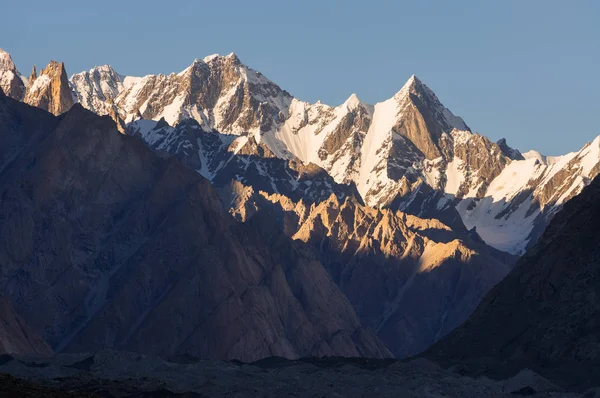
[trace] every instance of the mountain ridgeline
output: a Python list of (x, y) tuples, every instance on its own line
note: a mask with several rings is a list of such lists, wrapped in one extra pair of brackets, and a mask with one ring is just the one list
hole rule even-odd
[[(413, 74), (392, 98), (371, 106), (353, 95), (338, 107), (300, 101), (232, 54), (198, 59), (180, 73), (136, 77), (120, 75), (108, 64), (68, 77), (64, 63), (53, 62), (27, 79), (18, 72), (8, 52), (0, 52), (0, 118), (0, 281), (3, 292), (26, 327), (40, 335), (57, 352), (88, 351), (106, 347), (167, 356), (185, 354), (206, 358), (254, 360), (270, 356), (293, 358), (315, 355), (405, 357), (417, 354), (446, 336), (458, 346), (471, 339), (468, 326), (482, 318), (480, 330), (492, 327), (485, 309), (492, 294), (530, 267), (523, 265), (542, 250), (558, 221), (537, 241), (556, 214), (572, 211), (571, 201), (600, 173), (600, 136), (573, 153), (555, 157), (512, 149), (504, 139), (494, 142), (470, 130), (465, 121), (444, 107), (434, 92)], [(436, 360), (455, 359), (468, 349), (436, 351)], [(473, 317), (456, 332), (450, 332), (468, 318), (491, 288), (491, 293)], [(528, 342), (509, 355), (528, 353)], [(493, 351), (492, 337), (479, 345)], [(513, 271), (517, 256), (528, 252)], [(502, 310), (508, 315), (515, 301)]]
[[(232, 177), (244, 183), (245, 173), (232, 173), (230, 162), (239, 163), (240, 154), (247, 170), (254, 169), (273, 190), (287, 195), (296, 186), (297, 174), (292, 172), (286, 183), (279, 172), (262, 166), (263, 158), (276, 158), (307, 165), (313, 164), (324, 170), (335, 183), (355, 186), (362, 201), (369, 206), (404, 211), (425, 218), (438, 218), (455, 229), (475, 230), (486, 243), (500, 250), (520, 255), (536, 241), (547, 223), (564, 202), (580, 192), (600, 171), (600, 137), (585, 145), (580, 151), (557, 157), (546, 157), (534, 151), (522, 154), (501, 139), (497, 144), (478, 134), (472, 133), (464, 121), (445, 108), (431, 89), (413, 75), (391, 99), (373, 105), (367, 104), (354, 95), (337, 107), (298, 100), (257, 71), (245, 66), (234, 53), (227, 56), (212, 56), (195, 60), (188, 68), (177, 74), (134, 77), (118, 75), (109, 65), (71, 76), (70, 82), (75, 98), (88, 109), (130, 123), (129, 129), (154, 148), (173, 154), (210, 180), (229, 181)], [(248, 142), (259, 147), (261, 152), (249, 159), (244, 151)], [(303, 196), (326, 196), (305, 189), (306, 183), (297, 185)], [(202, 132), (219, 134), (209, 142)], [(198, 125), (188, 123), (187, 119), (194, 119)]]
[[(1, 87), (12, 96), (56, 114), (64, 113), (75, 101), (101, 115), (110, 115), (122, 130), (137, 134), (152, 147), (173, 155), (210, 180), (230, 180), (232, 172), (229, 162), (239, 163), (238, 153), (249, 142), (266, 154), (244, 159), (245, 171), (260, 175), (272, 188), (287, 193), (298, 187), (298, 194), (324, 198), (332, 182), (321, 179), (323, 194), (306, 190), (306, 184), (295, 185), (298, 175), (292, 172), (286, 182), (279, 171), (262, 165), (262, 158), (277, 158), (306, 166), (313, 164), (324, 170), (322, 177), (338, 184), (353, 184), (366, 205), (404, 211), (425, 218), (438, 218), (455, 229), (474, 229), (486, 243), (500, 250), (520, 255), (536, 241), (548, 222), (566, 201), (580, 192), (600, 171), (600, 136), (578, 151), (560, 157), (547, 157), (533, 151), (522, 154), (503, 139), (495, 143), (471, 131), (463, 120), (444, 107), (431, 90), (414, 75), (392, 98), (374, 105), (366, 104), (354, 94), (340, 106), (333, 107), (320, 103), (311, 104), (297, 99), (258, 72), (244, 65), (234, 53), (224, 56), (214, 55), (196, 60), (185, 70), (167, 75), (123, 76), (107, 65), (73, 75), (68, 81), (64, 65), (53, 62), (36, 78), (35, 72), (29, 80), (19, 74), (7, 53), (3, 52)], [(213, 132), (217, 137), (206, 138), (204, 132)], [(244, 175), (233, 173), (235, 179), (244, 180)]]

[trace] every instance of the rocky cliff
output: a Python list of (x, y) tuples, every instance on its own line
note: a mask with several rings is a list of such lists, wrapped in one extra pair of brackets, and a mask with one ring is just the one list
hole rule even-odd
[(28, 84), (24, 99), (24, 102), (31, 105), (45, 110), (55, 115), (59, 115), (69, 110), (74, 105), (74, 99), (70, 88), (68, 79), (64, 64), (61, 62), (51, 61), (46, 67), (40, 71), (39, 76), (36, 75), (35, 66)]

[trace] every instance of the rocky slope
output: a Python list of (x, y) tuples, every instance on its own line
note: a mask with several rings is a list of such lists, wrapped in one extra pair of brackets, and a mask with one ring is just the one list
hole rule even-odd
[(184, 120), (172, 127), (162, 118), (160, 121), (140, 120), (129, 124), (126, 133), (140, 138), (152, 149), (161, 156), (174, 157), (209, 180), (218, 190), (226, 187), (233, 181), (237, 181), (246, 186), (251, 186), (258, 191), (281, 194), (295, 201), (302, 199), (310, 203), (318, 202), (326, 199), (333, 193), (341, 198), (351, 194), (357, 194), (355, 187), (344, 184), (339, 184), (323, 169), (312, 163), (306, 165), (297, 159), (279, 159), (263, 142), (259, 142), (253, 137), (224, 134), (213, 131), (206, 131), (193, 119)]
[[(224, 57), (214, 55), (197, 61), (179, 74), (123, 77), (106, 65), (72, 76), (71, 82), (75, 95), (84, 106), (101, 114), (116, 111), (122, 119), (129, 121), (141, 118), (158, 120), (162, 118), (172, 126), (187, 118), (194, 118), (203, 130), (252, 138), (280, 159), (296, 159), (305, 164), (315, 164), (329, 173), (337, 183), (354, 183), (365, 203), (371, 206), (399, 209), (426, 218), (442, 212), (441, 221), (457, 229), (474, 227), (487, 243), (499, 249), (519, 254), (535, 243), (547, 223), (565, 201), (577, 194), (600, 170), (600, 138), (595, 139), (579, 152), (549, 159), (531, 152), (526, 157), (502, 140), (495, 144), (481, 135), (472, 133), (462, 119), (452, 114), (429, 88), (414, 76), (389, 100), (373, 105), (365, 104), (354, 94), (340, 106), (332, 107), (321, 103), (311, 104), (298, 100), (259, 73), (241, 63), (234, 53)], [(204, 154), (189, 150), (186, 162), (200, 164)], [(177, 142), (166, 151), (182, 151)]]
[(581, 194), (569, 201), (553, 219), (537, 244), (520, 259), (515, 269), (500, 283), (492, 289), (472, 316), (460, 327), (426, 353), (426, 356), (447, 365), (461, 362), (469, 372), (478, 373), (503, 370), (509, 372), (524, 366), (531, 367), (567, 385), (591, 385), (600, 379), (600, 233), (598, 226), (600, 219), (600, 177), (597, 177)]
[(27, 80), (19, 73), (9, 53), (6, 52), (0, 48), (0, 89), (8, 96), (18, 100), (23, 100), (25, 93), (25, 89)]
[[(285, 260), (282, 253), (273, 254), (255, 230), (228, 217), (209, 182), (173, 159), (162, 160), (136, 138), (120, 134), (110, 118), (97, 116), (77, 104), (60, 118), (0, 95), (0, 255), (0, 286), (19, 314), (58, 351), (82, 351), (109, 347), (166, 355), (185, 353), (205, 358), (232, 358), (251, 360), (273, 355), (291, 357), (313, 355), (386, 357), (390, 353), (368, 328), (362, 327), (352, 307), (316, 258), (296, 256), (294, 261)], [(281, 241), (278, 246), (294, 254), (293, 241)]]
[(14, 310), (9, 301), (4, 297), (0, 296), (0, 355), (7, 354), (22, 356), (33, 355), (37, 355), (48, 356), (52, 355), (52, 350), (25, 322)]
[(40, 71), (39, 76), (36, 75), (35, 65), (29, 81), (23, 102), (45, 110), (55, 115), (59, 115), (69, 110), (74, 105), (74, 99), (69, 84), (67, 75), (64, 64), (61, 62), (51, 61), (46, 67)]
[(220, 191), (224, 202), (230, 206), (230, 212), (242, 221), (254, 225), (263, 232), (267, 230), (261, 220), (265, 219), (289, 236), (311, 248), (352, 303), (363, 323), (371, 327), (397, 357), (405, 357), (420, 352), (464, 321), (476, 307), (485, 293), (506, 275), (515, 259), (484, 244), (476, 235), (457, 232), (435, 219), (423, 219), (397, 211), (376, 209), (362, 204), (351, 194), (340, 200), (334, 193), (326, 200), (316, 203), (303, 200), (294, 201), (282, 194), (259, 191), (236, 182), (226, 190)]

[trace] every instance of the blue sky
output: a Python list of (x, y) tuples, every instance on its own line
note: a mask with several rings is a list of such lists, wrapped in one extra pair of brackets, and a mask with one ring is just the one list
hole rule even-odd
[(28, 76), (34, 62), (40, 69), (51, 59), (64, 61), (70, 74), (108, 63), (122, 74), (139, 75), (180, 71), (196, 59), (214, 53), (236, 52), (243, 62), (261, 72), (300, 99), (338, 105), (354, 92), (364, 101), (374, 103), (391, 97), (413, 73), (435, 91), (442, 102), (456, 114), (462, 116), (471, 128), (494, 139), (506, 137), (510, 144), (522, 150), (535, 149), (550, 155), (562, 154), (579, 148), (600, 133), (600, 2), (595, 0), (559, 1), (446, 1), (311, 1), (179, 1), (170, 3), (157, 1), (65, 1), (53, 2), (30, 0), (6, 2), (0, 7), (7, 17), (0, 26), (0, 46), (11, 53), (18, 68)]

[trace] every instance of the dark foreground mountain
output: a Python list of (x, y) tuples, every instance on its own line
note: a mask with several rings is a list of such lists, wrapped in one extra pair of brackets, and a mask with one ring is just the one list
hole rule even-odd
[(350, 304), (314, 257), (298, 257), (293, 261), (279, 261), (251, 227), (238, 223), (225, 212), (209, 181), (174, 160), (162, 160), (136, 138), (120, 134), (109, 117), (100, 117), (77, 104), (59, 118), (0, 94), (0, 287), (17, 311), (57, 352), (94, 350), (105, 347), (165, 355), (186, 353), (204, 358), (253, 360), (274, 355), (293, 358), (306, 355), (385, 356), (390, 354), (370, 330), (363, 328)]
[(597, 383), (600, 378), (600, 227), (600, 178), (596, 178), (581, 194), (568, 202), (554, 218), (535, 247), (522, 257), (513, 271), (489, 293), (475, 312), (464, 324), (423, 355), (444, 365), (462, 364), (465, 372), (476, 374), (485, 373), (502, 375), (527, 366), (567, 386), (583, 388)]

